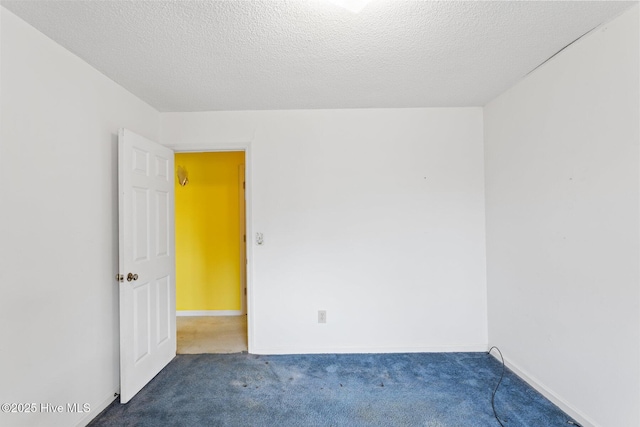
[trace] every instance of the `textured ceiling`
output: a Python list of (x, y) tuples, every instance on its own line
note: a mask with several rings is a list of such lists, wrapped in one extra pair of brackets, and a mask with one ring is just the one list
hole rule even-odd
[(594, 27), (613, 18), (636, 2), (589, 1), (547, 2), (502, 1), (490, 2), (372, 0), (359, 14), (354, 14), (325, 0), (197, 1), (3, 1), (2, 5), (160, 111), (188, 111), (329, 108), (482, 106), (507, 89), (559, 50)]

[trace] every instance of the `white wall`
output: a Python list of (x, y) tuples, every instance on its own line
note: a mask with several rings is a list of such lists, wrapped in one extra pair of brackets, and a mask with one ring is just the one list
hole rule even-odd
[(90, 403), (90, 414), (0, 414), (0, 425), (23, 426), (57, 426), (83, 424), (112, 400), (119, 387), (118, 286), (114, 278), (117, 271), (117, 129), (124, 126), (150, 138), (157, 138), (159, 116), (156, 111), (1, 7), (1, 24), (0, 250), (0, 402), (27, 402), (59, 404)]
[(639, 195), (639, 75), (638, 10), (638, 6), (574, 44), (487, 106), (484, 119), (485, 133), (489, 336), (491, 345), (499, 345), (511, 365), (586, 425), (607, 426), (638, 426), (640, 394)]
[[(356, 352), (486, 350), (486, 314), (482, 114), (482, 109), (335, 110), (248, 112), (161, 113), (161, 143), (179, 148), (250, 141), (251, 206), (249, 233), (264, 232), (265, 246), (252, 246), (249, 309), (252, 338), (249, 350), (256, 353)], [(317, 324), (317, 310), (327, 310), (328, 324)]]

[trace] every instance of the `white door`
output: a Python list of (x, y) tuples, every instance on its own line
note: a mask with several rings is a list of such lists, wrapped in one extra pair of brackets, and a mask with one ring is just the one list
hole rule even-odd
[(176, 356), (175, 305), (174, 202), (174, 155), (173, 151), (122, 128), (119, 133), (119, 243), (120, 353), (121, 403), (127, 402)]

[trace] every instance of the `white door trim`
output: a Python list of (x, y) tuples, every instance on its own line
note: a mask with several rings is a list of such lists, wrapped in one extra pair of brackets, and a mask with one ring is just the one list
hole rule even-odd
[(245, 177), (246, 189), (245, 214), (247, 243), (246, 246), (246, 257), (247, 261), (246, 270), (246, 286), (247, 290), (246, 301), (247, 327), (248, 353), (252, 353), (254, 346), (253, 302), (252, 281), (253, 276), (252, 272), (253, 260), (253, 241), (249, 236), (253, 236), (252, 215), (252, 181), (251, 142), (209, 143), (183, 144), (162, 144), (178, 153), (183, 153), (241, 151), (245, 151)]

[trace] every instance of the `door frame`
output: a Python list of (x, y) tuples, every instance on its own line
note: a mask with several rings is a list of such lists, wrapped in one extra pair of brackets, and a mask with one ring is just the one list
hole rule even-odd
[(252, 280), (253, 250), (253, 239), (249, 236), (253, 236), (252, 215), (252, 178), (251, 155), (251, 142), (231, 142), (227, 143), (211, 143), (189, 144), (166, 144), (165, 146), (173, 150), (174, 154), (179, 153), (194, 153), (217, 152), (244, 151), (245, 155), (245, 226), (247, 239), (245, 251), (246, 259), (245, 273), (246, 287), (245, 306), (247, 318), (247, 339), (248, 353), (252, 353), (254, 347), (253, 304)]

